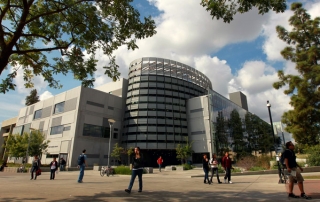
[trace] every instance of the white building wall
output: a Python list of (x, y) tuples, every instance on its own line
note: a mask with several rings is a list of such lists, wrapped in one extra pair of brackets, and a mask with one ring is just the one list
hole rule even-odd
[(193, 149), (195, 153), (210, 153), (211, 156), (211, 148), (210, 125), (208, 107), (208, 97), (206, 96), (202, 96), (200, 97), (192, 98), (187, 101), (188, 129), (188, 134), (190, 142), (193, 142), (192, 149)]

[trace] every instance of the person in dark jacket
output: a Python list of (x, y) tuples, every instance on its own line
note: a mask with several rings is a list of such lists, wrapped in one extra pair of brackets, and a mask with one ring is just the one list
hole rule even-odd
[(209, 161), (206, 154), (205, 155), (204, 153), (202, 162), (203, 164), (203, 170), (205, 174), (204, 177), (204, 182), (206, 185), (207, 181), (210, 186), (211, 182), (212, 181), (210, 181), (208, 176), (209, 170)]
[(37, 172), (39, 168), (40, 170), (41, 163), (37, 155), (35, 155), (33, 160), (32, 162), (31, 175), (31, 179), (29, 180), (33, 180), (33, 177), (35, 181), (37, 177)]
[(129, 184), (128, 189), (125, 189), (125, 192), (130, 193), (136, 177), (137, 175), (139, 179), (139, 188), (138, 192), (142, 192), (142, 178), (144, 163), (143, 157), (141, 153), (140, 154), (140, 149), (139, 147), (135, 147), (134, 151), (134, 155), (131, 162), (132, 162), (132, 172), (131, 179)]
[(55, 176), (55, 172), (57, 171), (58, 167), (58, 161), (57, 163), (56, 158), (53, 158), (53, 161), (51, 161), (50, 166), (50, 172), (51, 172), (50, 176), (50, 180), (54, 180)]
[(224, 180), (226, 184), (227, 182), (226, 180), (228, 179), (228, 183), (231, 184), (232, 184), (231, 177), (231, 171), (232, 165), (231, 160), (229, 156), (229, 154), (230, 153), (226, 152), (224, 157), (222, 159), (222, 167), (223, 167), (225, 171), (225, 175)]

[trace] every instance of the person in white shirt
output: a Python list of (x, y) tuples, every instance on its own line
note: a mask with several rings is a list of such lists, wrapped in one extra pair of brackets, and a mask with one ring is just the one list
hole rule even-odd
[(218, 161), (216, 155), (217, 154), (213, 154), (213, 155), (209, 162), (211, 171), (211, 178), (210, 180), (212, 184), (212, 179), (214, 175), (215, 172), (216, 174), (218, 183), (220, 184), (222, 183), (219, 178), (218, 169)]
[(55, 176), (55, 173), (58, 168), (58, 161), (57, 163), (56, 158), (53, 158), (53, 160), (50, 164), (50, 172), (51, 172), (50, 176), (50, 180), (54, 180)]

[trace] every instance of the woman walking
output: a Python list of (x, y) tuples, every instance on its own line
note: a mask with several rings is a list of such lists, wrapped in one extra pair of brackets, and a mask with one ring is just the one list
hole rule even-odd
[(211, 183), (208, 177), (209, 167), (209, 161), (206, 154), (204, 154), (203, 157), (203, 162), (202, 160), (203, 165), (203, 169), (205, 174), (204, 177), (204, 182), (206, 185), (207, 181), (210, 186)]
[(50, 172), (51, 172), (50, 176), (50, 180), (54, 180), (55, 176), (55, 172), (57, 171), (58, 167), (58, 161), (57, 163), (56, 158), (53, 158), (53, 160), (50, 164)]
[(33, 160), (32, 162), (31, 175), (31, 179), (29, 180), (33, 180), (33, 177), (35, 181), (37, 177), (37, 173), (38, 169), (40, 169), (41, 162), (40, 161), (37, 155), (35, 155)]
[(225, 156), (222, 159), (222, 167), (224, 168), (225, 172), (224, 180), (226, 184), (228, 179), (228, 183), (231, 184), (232, 184), (231, 177), (231, 171), (232, 165), (230, 157), (229, 158), (229, 153), (227, 152), (225, 152)]
[(215, 173), (216, 173), (217, 180), (220, 185), (222, 183), (219, 178), (218, 167), (218, 162), (216, 154), (214, 153), (211, 159), (210, 158), (211, 173), (211, 177), (210, 181), (212, 184), (212, 179)]
[(135, 147), (134, 151), (134, 155), (131, 162), (132, 162), (132, 172), (131, 179), (129, 184), (128, 189), (125, 189), (125, 192), (130, 193), (135, 180), (136, 176), (138, 176), (139, 182), (139, 188), (138, 192), (142, 192), (142, 177), (144, 162), (142, 155), (140, 153), (140, 149), (139, 147)]

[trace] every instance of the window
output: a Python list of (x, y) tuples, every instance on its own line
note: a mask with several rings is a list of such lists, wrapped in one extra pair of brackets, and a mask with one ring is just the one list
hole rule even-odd
[(84, 124), (83, 132), (83, 136), (97, 137), (102, 138), (109, 138), (110, 136), (110, 128), (108, 127), (99, 126), (87, 124)]
[(62, 134), (64, 126), (63, 128), (63, 125), (59, 125), (61, 126), (57, 126), (51, 127), (51, 131), (50, 135)]
[(114, 139), (118, 139), (118, 133), (114, 133), (113, 136)]
[(35, 111), (34, 115), (34, 119), (38, 119), (41, 118), (42, 113), (42, 109)]
[(89, 101), (87, 101), (87, 104), (90, 105), (98, 107), (104, 108), (104, 105), (102, 104), (97, 103)]
[(110, 110), (114, 110), (114, 107), (108, 106), (109, 111)]
[(71, 126), (67, 126), (63, 128), (63, 131), (69, 131), (71, 128)]
[(60, 102), (62, 103), (55, 104), (54, 110), (53, 114), (61, 113), (64, 112), (64, 106), (65, 102)]
[(49, 159), (56, 158), (58, 159), (58, 157), (60, 155), (56, 154), (48, 154), (47, 153), (46, 158), (51, 158)]

